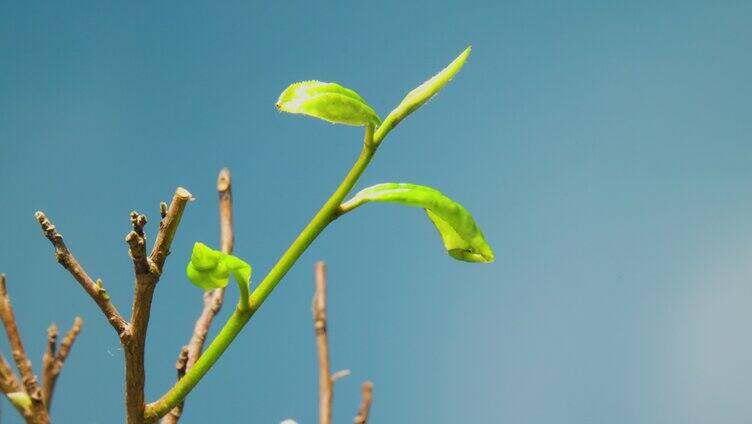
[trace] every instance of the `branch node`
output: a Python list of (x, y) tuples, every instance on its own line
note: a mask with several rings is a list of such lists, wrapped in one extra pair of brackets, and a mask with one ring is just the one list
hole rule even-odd
[(104, 300), (110, 300), (110, 297), (106, 289), (104, 288), (102, 280), (98, 278), (95, 283), (95, 288), (99, 297)]

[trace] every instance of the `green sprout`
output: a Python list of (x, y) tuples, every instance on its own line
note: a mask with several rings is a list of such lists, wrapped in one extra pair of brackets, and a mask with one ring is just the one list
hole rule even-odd
[(442, 71), (408, 93), (395, 109), (382, 121), (372, 107), (356, 92), (339, 84), (311, 81), (294, 83), (282, 92), (276, 104), (280, 111), (296, 114), (303, 114), (334, 123), (365, 127), (363, 145), (360, 155), (338, 187), (305, 227), (255, 289), (248, 295), (251, 267), (237, 258), (212, 249), (196, 242), (187, 271), (190, 281), (204, 290), (226, 285), (230, 274), (234, 274), (240, 289), (240, 300), (234, 312), (200, 358), (174, 386), (158, 400), (146, 406), (145, 420), (153, 423), (180, 403), (210, 369), (295, 263), (322, 231), (337, 218), (368, 202), (390, 202), (423, 208), (437, 229), (449, 255), (456, 259), (468, 262), (487, 263), (494, 261), (494, 254), (471, 214), (463, 206), (430, 187), (400, 183), (379, 184), (360, 191), (350, 201), (343, 202), (369, 164), (384, 138), (402, 121), (438, 93), (462, 68), (472, 50), (468, 47)]
[(193, 250), (186, 271), (187, 278), (196, 286), (205, 290), (223, 288), (228, 284), (230, 273), (236, 279), (240, 292), (239, 306), (246, 311), (250, 307), (248, 303), (250, 281), (252, 270), (250, 265), (237, 257), (212, 249), (200, 242), (195, 242)]

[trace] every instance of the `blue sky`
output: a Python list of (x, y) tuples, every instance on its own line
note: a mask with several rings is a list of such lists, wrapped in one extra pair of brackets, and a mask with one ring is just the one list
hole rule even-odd
[[(428, 220), (414, 209), (374, 203), (336, 222), (311, 247), (188, 401), (183, 422), (278, 422), (291, 416), (302, 424), (315, 422), (317, 399), (316, 357), (310, 312), (315, 260), (329, 262), (332, 366), (353, 371), (336, 385), (335, 422), (349, 422), (357, 409), (361, 381), (375, 382), (372, 422), (614, 423), (741, 423), (751, 417), (752, 334), (752, 201), (751, 30), (752, 6), (749, 2), (567, 2), (407, 3), (213, 2), (104, 4), (100, 2), (37, 4), (2, 1), (0, 19), (0, 271), (5, 273), (25, 342), (38, 370), (47, 324), (67, 325), (78, 313), (85, 325), (58, 384), (52, 414), (58, 424), (122, 422), (122, 355), (116, 338), (91, 301), (57, 264), (33, 217), (34, 210), (45, 210), (90, 274), (102, 278), (120, 310), (129, 310), (132, 276), (125, 242), (129, 212), (135, 208), (153, 219), (147, 230), (153, 235), (159, 206), (180, 184), (197, 197), (187, 210), (156, 296), (148, 343), (148, 399), (157, 398), (174, 380), (173, 364), (199, 310), (201, 294), (184, 279), (183, 268), (194, 240), (218, 244), (215, 174), (224, 166), (231, 168), (235, 189), (236, 253), (254, 265), (254, 281), (259, 281), (340, 180), (360, 149), (361, 130), (279, 113), (273, 106), (278, 94), (291, 82), (310, 79), (338, 82), (359, 91), (383, 117), (404, 95), (471, 44), (474, 50), (465, 68), (446, 89), (391, 134), (356, 188), (390, 180), (433, 185), (464, 204), (476, 217), (496, 253), (496, 264), (472, 265), (449, 259)], [(20, 422), (3, 399), (2, 422)]]

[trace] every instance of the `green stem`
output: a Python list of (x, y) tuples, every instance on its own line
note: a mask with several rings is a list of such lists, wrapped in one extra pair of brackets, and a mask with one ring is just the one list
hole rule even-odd
[(145, 416), (146, 422), (154, 422), (168, 412), (187, 396), (219, 358), (285, 275), (326, 226), (334, 219), (336, 210), (353, 187), (372, 159), (376, 151), (376, 147), (373, 142), (373, 127), (368, 126), (365, 133), (364, 146), (359, 157), (339, 186), (310, 222), (302, 231), (250, 296), (250, 310), (244, 310), (237, 308), (216, 337), (198, 360), (176, 384), (158, 400), (146, 406)]

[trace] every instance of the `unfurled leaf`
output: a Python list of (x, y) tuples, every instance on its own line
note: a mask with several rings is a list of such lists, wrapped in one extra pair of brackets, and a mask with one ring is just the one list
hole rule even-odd
[(376, 126), (380, 124), (380, 118), (361, 96), (354, 91), (335, 83), (329, 83), (317, 81), (306, 81), (292, 84), (282, 92), (276, 104), (277, 108), (284, 112), (307, 115), (322, 119), (330, 122), (356, 126), (362, 126), (367, 125)]
[(250, 265), (237, 257), (212, 249), (200, 242), (195, 242), (193, 250), (186, 271), (186, 275), (193, 284), (205, 290), (225, 287), (228, 283), (231, 273), (238, 283), (247, 287), (249, 286), (252, 269)]
[(388, 132), (399, 124), (403, 119), (423, 105), (435, 95), (457, 74), (464, 64), (471, 51), (471, 47), (468, 47), (453, 61), (439, 73), (411, 91), (406, 96), (401, 102), (385, 119), (376, 133), (374, 138), (377, 143), (381, 141)]
[(469, 262), (482, 262), (486, 263), (495, 261), (494, 254), (472, 216), (463, 206), (430, 187), (403, 183), (384, 183), (367, 188), (356, 194), (353, 198), (342, 204), (341, 209), (347, 211), (371, 201), (382, 202), (393, 202), (425, 209), (429, 217), (436, 227), (441, 236), (448, 254), (456, 259)]

